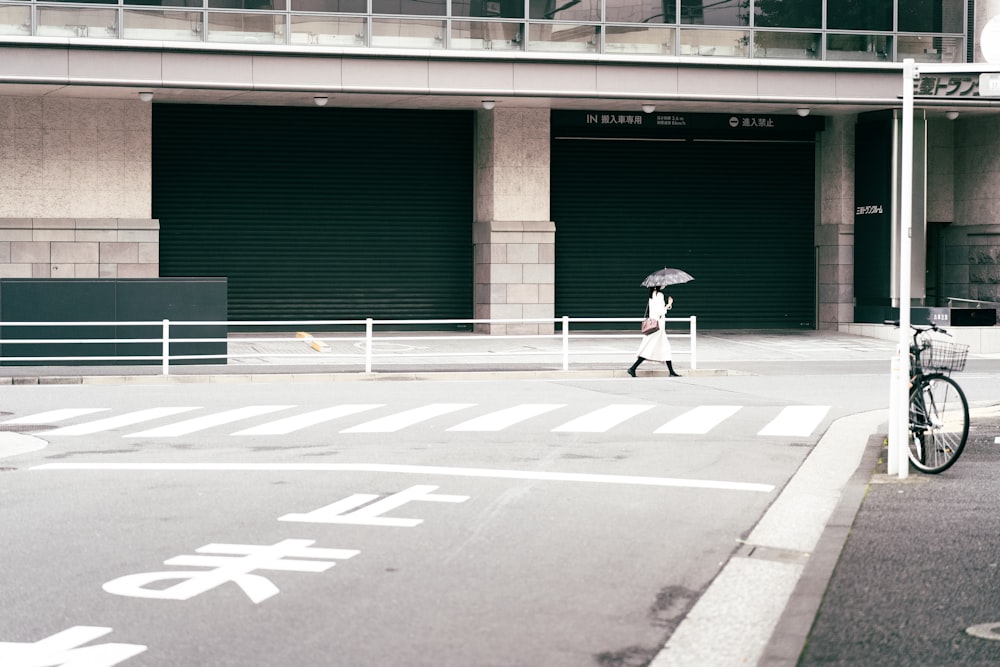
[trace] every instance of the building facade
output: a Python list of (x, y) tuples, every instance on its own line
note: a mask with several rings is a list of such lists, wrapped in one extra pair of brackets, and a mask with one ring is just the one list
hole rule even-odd
[[(638, 282), (664, 265), (685, 269), (696, 279), (674, 291), (678, 315), (695, 314), (706, 328), (830, 328), (879, 319), (894, 303), (893, 259), (903, 58), (924, 66), (914, 84), (916, 111), (914, 304), (938, 307), (959, 299), (1000, 303), (1000, 119), (991, 75), (1000, 59), (1000, 3), (966, 0), (584, 0), (566, 3), (514, 0), (129, 0), (96, 2), (0, 1), (0, 278), (128, 278), (225, 276), (229, 282), (229, 319), (535, 319), (637, 316), (646, 298)], [(552, 330), (542, 323), (492, 326), (493, 332)]]

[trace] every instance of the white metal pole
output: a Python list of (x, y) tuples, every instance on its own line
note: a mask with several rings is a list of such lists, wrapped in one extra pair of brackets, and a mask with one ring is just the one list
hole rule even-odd
[(899, 382), (899, 345), (890, 362), (889, 404), (888, 444), (886, 473), (891, 476), (899, 474), (899, 449), (897, 445), (899, 437), (898, 421), (896, 417), (899, 394), (898, 388)]
[(913, 58), (903, 60), (903, 94), (901, 138), (900, 212), (899, 249), (899, 359), (897, 397), (895, 408), (898, 466), (898, 476), (902, 479), (907, 477), (909, 468), (907, 454), (909, 431), (908, 417), (909, 389), (909, 359), (911, 280), (911, 259), (913, 160), (913, 143), (914, 81), (919, 74)]
[(162, 322), (162, 375), (166, 376), (169, 375), (170, 345), (169, 342), (169, 320), (165, 318)]
[(696, 341), (697, 337), (697, 320), (696, 316), (690, 316), (690, 367), (693, 371), (697, 369)]
[(565, 371), (569, 370), (569, 316), (562, 316), (561, 327), (562, 325), (562, 369)]
[(373, 340), (373, 318), (366, 318), (365, 351), (365, 373), (372, 373)]

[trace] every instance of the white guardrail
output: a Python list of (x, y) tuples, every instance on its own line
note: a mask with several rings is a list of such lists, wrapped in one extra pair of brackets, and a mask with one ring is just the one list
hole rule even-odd
[[(355, 320), (253, 321), (170, 321), (58, 322), (0, 322), (0, 365), (51, 366), (64, 362), (159, 362), (163, 375), (169, 375), (171, 363), (182, 361), (214, 363), (235, 360), (244, 365), (273, 365), (276, 359), (304, 358), (316, 361), (344, 360), (347, 365), (363, 365), (364, 373), (372, 373), (376, 359), (482, 357), (495, 365), (500, 357), (560, 357), (562, 370), (569, 370), (571, 358), (598, 355), (635, 356), (636, 346), (630, 345), (611, 350), (571, 344), (583, 341), (637, 341), (642, 337), (637, 328), (643, 318), (579, 318), (564, 317), (551, 319), (491, 319)], [(21, 327), (72, 328), (109, 327), (156, 327), (160, 331), (145, 338), (11, 338), (12, 329)], [(18, 356), (8, 354), (19, 345), (134, 345), (157, 346), (158, 354), (52, 356), (37, 354)], [(497, 334), (460, 331), (454, 332), (407, 334), (398, 328), (443, 325), (505, 325), (509, 329), (524, 325), (554, 325), (552, 334)], [(697, 368), (697, 317), (666, 318), (667, 323), (687, 323), (688, 333), (668, 329), (668, 338), (689, 340), (688, 347), (673, 350), (675, 355), (688, 355), (691, 369)], [(181, 344), (209, 344), (226, 344), (226, 353), (176, 354), (171, 351)], [(588, 330), (571, 331), (571, 324), (634, 323), (636, 332)], [(506, 340), (535, 341), (537, 348), (497, 351), (476, 343), (495, 343)], [(176, 334), (190, 327), (220, 327), (229, 333), (212, 337), (184, 337)], [(433, 351), (399, 350), (401, 343), (418, 344), (422, 342), (440, 344), (441, 348)], [(296, 332), (272, 335), (231, 333), (233, 327), (241, 329), (256, 328)], [(335, 333), (313, 334), (303, 330), (337, 329)], [(379, 351), (379, 343), (397, 344), (389, 351)], [(281, 351), (290, 343), (299, 351)], [(357, 326), (358, 333), (338, 330)], [(458, 342), (463, 349), (456, 352)]]

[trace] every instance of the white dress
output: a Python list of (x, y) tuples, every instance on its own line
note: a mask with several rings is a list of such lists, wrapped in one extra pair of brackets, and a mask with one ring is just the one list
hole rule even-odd
[(662, 292), (655, 292), (648, 302), (649, 316), (655, 318), (659, 321), (660, 327), (655, 333), (644, 335), (640, 344), (637, 355), (645, 359), (663, 362), (672, 360), (671, 346), (665, 331), (665, 322), (666, 314), (669, 309), (666, 303)]

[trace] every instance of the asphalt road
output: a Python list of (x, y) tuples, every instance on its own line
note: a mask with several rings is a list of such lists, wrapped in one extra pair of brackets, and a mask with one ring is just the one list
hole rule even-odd
[[(888, 391), (884, 372), (850, 376), (760, 376), (488, 382), (420, 382), (111, 386), (16, 386), (3, 388), (0, 429), (36, 438), (42, 449), (8, 450), (0, 462), (0, 530), (4, 536), (0, 622), (0, 664), (28, 665), (54, 653), (93, 660), (83, 665), (357, 665), (636, 666), (649, 664), (827, 430), (840, 417), (886, 406)], [(995, 387), (995, 374), (969, 377), (970, 401)]]

